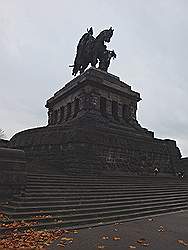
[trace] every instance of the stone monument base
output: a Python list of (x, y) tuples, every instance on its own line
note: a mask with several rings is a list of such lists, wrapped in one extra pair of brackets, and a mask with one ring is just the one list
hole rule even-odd
[(146, 129), (141, 127), (136, 118), (137, 102), (141, 100), (139, 93), (132, 91), (130, 86), (120, 81), (118, 77), (112, 75), (97, 69), (91, 68), (68, 83), (51, 98), (47, 102), (46, 106), (48, 110), (49, 119), (46, 127), (31, 129), (16, 134), (11, 140), (12, 145), (24, 150), (28, 161), (34, 163), (33, 166), (37, 163), (37, 169), (45, 169), (48, 165), (48, 169), (56, 169), (60, 171), (68, 171), (73, 170), (80, 171), (93, 171), (114, 170), (123, 171), (129, 174), (152, 174), (155, 167), (157, 167), (161, 173), (170, 173), (172, 174), (176, 172), (176, 164), (181, 156), (179, 150), (176, 146), (176, 142), (168, 139), (164, 140), (154, 138), (154, 133)]
[[(129, 132), (110, 128), (107, 129), (94, 127), (81, 128), (72, 126), (68, 129), (61, 127), (46, 127), (29, 130), (17, 135), (15, 139), (19, 138), (20, 144), (16, 146), (25, 150), (28, 161), (33, 164), (33, 170), (44, 170), (48, 167), (49, 171), (51, 167), (61, 171), (78, 170), (82, 171), (111, 170), (125, 171), (128, 174), (153, 174), (153, 169), (156, 167), (160, 168), (160, 172), (167, 173), (175, 173), (176, 162), (179, 158), (179, 152), (174, 141), (168, 140), (163, 140), (138, 136), (134, 135)], [(25, 145), (29, 141), (33, 143), (30, 145)]]

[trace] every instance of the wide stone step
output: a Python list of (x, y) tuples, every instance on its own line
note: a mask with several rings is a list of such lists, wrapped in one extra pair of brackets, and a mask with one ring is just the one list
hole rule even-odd
[[(125, 184), (120, 183), (116, 184), (108, 184), (104, 185), (104, 183), (99, 183), (95, 184), (91, 183), (86, 184), (80, 183), (79, 184), (75, 183), (72, 184), (68, 183), (60, 183), (51, 185), (47, 183), (33, 184), (27, 183), (26, 189), (34, 189), (32, 190), (39, 189), (66, 189), (70, 188), (71, 189), (75, 188), (84, 189), (101, 189), (99, 188), (107, 189), (112, 188), (110, 189), (125, 188), (156, 188), (161, 187), (161, 185), (162, 184), (143, 184), (129, 184), (123, 183)], [(176, 188), (177, 186), (177, 184), (169, 184), (167, 183), (162, 185), (163, 187), (168, 188)], [(177, 187), (186, 188), (188, 189), (188, 185), (186, 184), (182, 184), (180, 185)]]
[(119, 177), (99, 177), (91, 176), (87, 177), (77, 176), (79, 177), (71, 176), (61, 176), (57, 177), (51, 176), (44, 176), (40, 175), (42, 176), (28, 176), (27, 179), (29, 181), (41, 181), (46, 182), (44, 181), (54, 182), (58, 181), (73, 182), (102, 182), (107, 183), (111, 182), (118, 183), (126, 183), (124, 182), (131, 183), (137, 182), (142, 183), (147, 183), (162, 182), (160, 183), (172, 182), (176, 183), (180, 181), (179, 180), (178, 178), (161, 178), (151, 176), (149, 177), (135, 177), (137, 176), (131, 177), (123, 177), (125, 176)]
[[(101, 173), (101, 172), (96, 175), (92, 174), (82, 174), (80, 173), (75, 175), (72, 173), (59, 174), (39, 173), (28, 173), (28, 178), (55, 178), (59, 179), (63, 178), (72, 179), (70, 178), (78, 179), (82, 178), (83, 179), (94, 179), (92, 178), (101, 179), (111, 179), (109, 178), (118, 179), (122, 179), (120, 178), (127, 179), (131, 179), (129, 180), (136, 179), (140, 180), (143, 179), (149, 180), (152, 179), (175, 180), (178, 178), (174, 176), (163, 176), (159, 174), (158, 176), (150, 175), (144, 175), (140, 176), (136, 175), (126, 175), (126, 174), (121, 172), (119, 175), (115, 174), (108, 175), (110, 174), (108, 173)], [(117, 173), (116, 170), (115, 173)]]
[(67, 196), (60, 194), (51, 195), (47, 194), (45, 196), (40, 194), (37, 196), (27, 195), (29, 196), (15, 196), (14, 198), (15, 200), (30, 201), (35, 201), (58, 200), (63, 200), (67, 202), (69, 201), (70, 202), (82, 200), (82, 199), (87, 200), (93, 200), (97, 199), (98, 200), (118, 198), (128, 198), (132, 197), (133, 198), (137, 197), (137, 198), (142, 196), (149, 197), (154, 197), (159, 196), (163, 197), (168, 195), (188, 195), (188, 192), (186, 191), (180, 191), (182, 192), (176, 191), (167, 191), (165, 192), (153, 192), (155, 193), (148, 192), (142, 193), (144, 192), (130, 193), (126, 193), (128, 192), (117, 194), (118, 193), (113, 194), (99, 195), (87, 194), (89, 195), (83, 195), (77, 196), (79, 195), (74, 196), (70, 196), (70, 194), (67, 195)]
[(141, 189), (123, 190), (115, 190), (117, 191), (111, 190), (99, 191), (93, 190), (89, 192), (87, 190), (82, 192), (79, 190), (68, 191), (66, 190), (49, 190), (48, 192), (45, 190), (39, 190), (36, 192), (32, 192), (29, 190), (24, 192), (24, 195), (29, 197), (30, 196), (36, 197), (47, 196), (56, 196), (61, 195), (65, 197), (76, 196), (88, 196), (92, 195), (97, 196), (101, 196), (113, 194), (115, 195), (124, 194), (130, 194), (141, 193), (146, 194), (151, 193), (155, 194), (156, 193), (161, 193), (161, 192), (165, 193), (169, 193), (177, 191), (179, 192), (186, 193), (188, 192), (182, 188), (174, 188), (169, 191), (168, 189), (162, 188), (153, 189), (155, 188), (149, 190), (147, 189)]
[(105, 188), (111, 187), (115, 187), (113, 188), (120, 187), (149, 187), (147, 188), (156, 187), (160, 187), (162, 186), (171, 188), (172, 187), (182, 187), (186, 188), (188, 187), (188, 183), (108, 183), (98, 182), (94, 183), (90, 182), (86, 183), (79, 182), (72, 182), (74, 183), (68, 182), (64, 183), (66, 182), (54, 183), (56, 182), (48, 183), (41, 183), (43, 182), (37, 183), (33, 183), (27, 182), (27, 187), (30, 188), (36, 188), (34, 189), (41, 188), (45, 188), (52, 187), (52, 188), (59, 187), (73, 187), (90, 188), (94, 188), (107, 187)]
[(89, 188), (79, 187), (66, 187), (68, 186), (62, 187), (58, 187), (54, 186), (56, 187), (46, 188), (46, 187), (35, 189), (37, 188), (32, 188), (26, 187), (25, 189), (25, 193), (44, 193), (42, 192), (49, 193), (66, 193), (67, 191), (73, 193), (88, 193), (93, 192), (91, 193), (96, 193), (101, 192), (99, 193), (112, 192), (122, 192), (126, 191), (130, 192), (141, 191), (152, 191), (150, 192), (161, 190), (180, 190), (178, 191), (185, 190), (183, 191), (187, 190), (188, 192), (188, 187), (184, 188), (186, 187), (178, 186), (179, 187), (174, 186), (169, 188), (169, 187), (162, 186), (162, 187), (157, 186), (157, 187), (145, 187), (138, 186), (140, 187), (135, 186), (129, 187), (131, 186), (118, 187), (120, 186), (114, 187), (99, 187), (93, 188), (87, 187)]
[(17, 207), (21, 206), (28, 207), (37, 206), (46, 206), (61, 205), (65, 207), (69, 207), (76, 208), (83, 206), (98, 206), (107, 204), (131, 202), (140, 202), (149, 200), (150, 201), (154, 201), (159, 200), (157, 201), (166, 200), (173, 200), (188, 199), (188, 195), (179, 194), (175, 196), (176, 195), (169, 195), (169, 194), (161, 197), (161, 195), (157, 196), (154, 197), (153, 195), (147, 196), (134, 197), (130, 197), (116, 198), (118, 197), (112, 198), (102, 199), (98, 199), (92, 200), (94, 199), (88, 200), (84, 199), (80, 200), (67, 201), (63, 200), (48, 200), (28, 201), (29, 200), (22, 201), (21, 199), (18, 201), (10, 201), (7, 205)]
[[(142, 218), (157, 215), (180, 211), (188, 208), (184, 205), (180, 206), (175, 206), (175, 208), (172, 204), (172, 206), (160, 207), (160, 208), (156, 207), (151, 209), (148, 207), (144, 209), (136, 210), (129, 210), (129, 213), (125, 213), (125, 211), (119, 211), (116, 213), (111, 214), (107, 213), (105, 213), (102, 215), (98, 215), (94, 214), (94, 216), (90, 216), (92, 215), (90, 214), (89, 218), (83, 217), (79, 219), (75, 218), (71, 218), (63, 219), (63, 221), (61, 217), (56, 221), (44, 223), (38, 223), (34, 225), (24, 226), (19, 227), (16, 231), (22, 231), (27, 230), (32, 228), (36, 230), (46, 229), (59, 228), (68, 228), (66, 229), (72, 228), (76, 228), (78, 229), (84, 227), (96, 226), (114, 223), (118, 222), (122, 222), (131, 220), (135, 220), (137, 218)], [(15, 228), (4, 228), (0, 227), (0, 233), (6, 233), (15, 230)]]
[(184, 182), (176, 183), (169, 183), (167, 182), (163, 183), (159, 182), (147, 183), (131, 182), (133, 183), (123, 182), (116, 182), (118, 183), (110, 182), (107, 183), (103, 182), (81, 182), (83, 181), (75, 182), (68, 182), (70, 181), (64, 182), (65, 181), (59, 182), (33, 182), (27, 181), (27, 186), (40, 186), (38, 187), (45, 186), (83, 186), (88, 187), (107, 186), (144, 186), (148, 187), (157, 186), (170, 186), (168, 187), (175, 186), (179, 186), (186, 187), (188, 184), (188, 183)]
[(73, 187), (90, 188), (107, 187), (105, 188), (111, 187), (115, 187), (113, 188), (120, 187), (146, 187), (150, 188), (155, 187), (160, 187), (162, 186), (171, 188), (172, 187), (182, 187), (186, 188), (188, 185), (188, 183), (106, 183), (100, 182), (96, 183), (88, 182), (89, 183), (75, 182), (73, 183), (69, 182), (65, 183), (65, 182), (58, 183), (52, 182), (54, 183), (41, 183), (43, 182), (37, 183), (30, 183), (28, 181), (26, 186), (29, 188), (43, 188), (54, 187), (52, 188), (59, 187)]
[[(147, 177), (107, 176), (87, 175), (81, 176), (37, 174), (32, 174), (27, 177), (27, 185), (24, 192), (19, 195), (15, 196), (13, 200), (1, 206), (1, 210), (10, 216), (9, 220), (4, 223), (9, 223), (14, 220), (21, 222), (23, 220), (33, 225), (23, 226), (18, 230), (28, 229), (32, 227), (38, 230), (45, 228), (45, 229), (57, 227), (78, 227), (92, 225), (96, 225), (112, 223), (116, 221), (123, 221), (153, 215), (175, 211), (179, 211), (183, 209), (188, 209), (188, 181), (181, 181), (176, 178), (158, 177)], [(0, 228), (0, 232), (4, 232), (9, 229)]]
[[(154, 201), (149, 201), (135, 202), (133, 201), (128, 203), (118, 204), (104, 204), (103, 206), (93, 207), (86, 207), (84, 206), (75, 208), (71, 208), (58, 205), (54, 206), (50, 206), (29, 207), (17, 207), (5, 206), (4, 209), (6, 209), (8, 215), (18, 218), (19, 217), (25, 218), (26, 217), (31, 217), (35, 215), (45, 215), (43, 214), (52, 215), (60, 215), (65, 216), (63, 215), (73, 216), (74, 214), (91, 213), (95, 213), (108, 211), (112, 211), (126, 209), (128, 210), (132, 208), (138, 208), (150, 206), (151, 207), (155, 206), (174, 205), (187, 205), (187, 201), (185, 199), (176, 200)], [(10, 212), (7, 211), (9, 210)]]
[[(111, 184), (126, 183), (138, 183), (145, 184), (164, 183), (179, 183), (180, 181), (179, 179), (171, 180), (157, 179), (159, 178), (153, 179), (140, 179), (134, 178), (136, 179), (122, 178), (116, 179), (112, 178), (104, 179), (99, 178), (97, 179), (92, 178), (90, 179), (84, 178), (86, 179), (80, 178), (76, 178), (78, 179), (72, 178), (62, 178), (64, 177), (56, 179), (52, 178), (27, 178), (27, 181), (30, 183), (63, 183), (61, 182), (68, 183), (104, 183), (108, 184), (113, 183)], [(182, 180), (181, 183), (185, 183), (186, 182)]]
[(167, 180), (171, 182), (173, 181), (177, 181), (178, 179), (179, 178), (175, 176), (171, 177), (167, 177), (159, 175), (157, 176), (152, 175), (148, 176), (142, 175), (134, 175), (128, 176), (124, 175), (120, 176), (113, 175), (108, 176), (100, 175), (88, 175), (90, 176), (84, 175), (61, 175), (41, 175), (43, 174), (34, 175), (28, 174), (27, 177), (29, 179), (39, 179), (60, 180), (64, 179), (69, 180), (108, 180), (122, 180), (133, 181), (131, 180), (144, 181), (142, 180), (149, 181), (153, 180), (160, 181), (167, 181)]

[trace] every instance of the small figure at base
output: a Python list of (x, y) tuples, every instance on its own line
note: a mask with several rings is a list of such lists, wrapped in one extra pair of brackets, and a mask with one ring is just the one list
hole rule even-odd
[(157, 176), (159, 172), (159, 169), (156, 167), (154, 170), (154, 176)]
[(179, 171), (178, 173), (177, 171), (177, 175), (179, 179), (183, 179), (184, 175), (184, 172), (183, 171)]

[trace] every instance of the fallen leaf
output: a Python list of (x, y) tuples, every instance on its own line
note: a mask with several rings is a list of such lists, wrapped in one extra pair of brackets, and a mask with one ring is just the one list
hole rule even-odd
[(137, 240), (137, 243), (141, 244), (143, 246), (148, 247), (149, 245), (149, 244), (146, 239), (142, 238), (142, 239)]
[(149, 246), (149, 243), (143, 243), (140, 245), (145, 246), (147, 246), (145, 247)]
[(178, 243), (184, 245), (184, 246), (188, 246), (188, 242), (187, 242), (183, 240), (177, 240)]
[(64, 247), (66, 245), (59, 243), (58, 242), (57, 246), (61, 246)]
[(119, 236), (115, 236), (111, 239), (116, 240), (120, 240), (120, 237)]
[(136, 249), (136, 246), (130, 245), (129, 248), (132, 249)]
[[(58, 239), (59, 237), (63, 235), (64, 231), (62, 230), (55, 230), (45, 231), (47, 230), (41, 231), (35, 231), (31, 229), (30, 229), (23, 233), (12, 232), (7, 234), (6, 233), (6, 238), (2, 239), (0, 239), (0, 249), (45, 249), (45, 247), (50, 245), (53, 241)], [(59, 243), (59, 244), (63, 245), (60, 243)]]
[(78, 230), (74, 230), (73, 232), (74, 234), (78, 234), (80, 232)]
[(4, 220), (8, 220), (8, 217), (5, 213), (1, 212), (0, 213), (0, 219), (6, 221)]
[(53, 215), (38, 215), (34, 216), (31, 218), (36, 219), (49, 218), (53, 217), (51, 216)]
[(67, 241), (73, 241), (73, 238), (70, 238), (64, 237), (60, 240)]
[(106, 246), (100, 245), (98, 245), (98, 249), (104, 249), (105, 247)]
[(107, 236), (103, 236), (102, 239), (104, 240), (108, 240), (110, 238)]
[(137, 240), (137, 243), (141, 243), (139, 244), (145, 243), (146, 239), (142, 238), (142, 239)]

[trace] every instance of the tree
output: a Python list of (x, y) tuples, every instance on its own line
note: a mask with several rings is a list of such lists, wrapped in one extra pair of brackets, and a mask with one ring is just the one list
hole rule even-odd
[(3, 131), (0, 127), (0, 139), (4, 139), (6, 136), (4, 130)]

